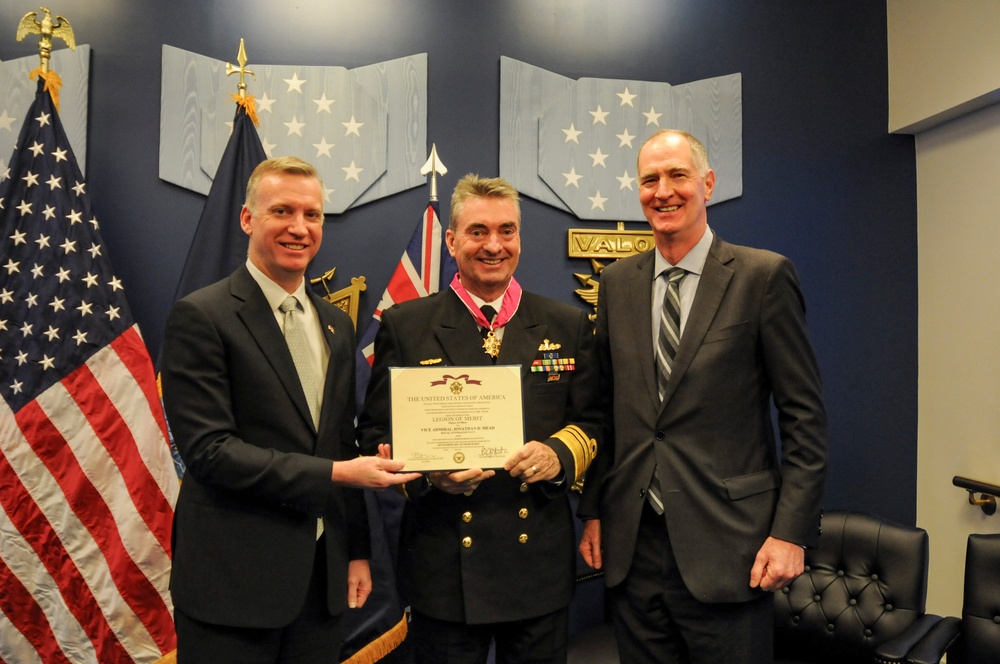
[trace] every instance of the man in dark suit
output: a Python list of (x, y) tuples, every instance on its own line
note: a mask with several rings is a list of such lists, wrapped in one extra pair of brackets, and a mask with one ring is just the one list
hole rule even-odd
[(362, 495), (344, 486), (382, 488), (420, 475), (392, 474), (403, 464), (379, 458), (358, 458), (354, 435), (354, 332), (350, 317), (306, 289), (304, 271), (321, 244), (323, 224), (322, 185), (313, 166), (287, 156), (262, 162), (250, 177), (239, 224), (249, 236), (248, 261), (228, 278), (185, 297), (174, 306), (167, 321), (162, 374), (165, 407), (175, 441), (187, 468), (175, 511), (171, 587), (177, 629), (179, 662), (337, 662), (345, 606), (362, 606), (371, 590), (367, 520)]
[[(808, 337), (803, 298), (792, 262), (775, 253), (727, 244), (708, 228), (706, 207), (716, 181), (703, 146), (690, 134), (669, 130), (655, 134), (641, 148), (637, 163), (640, 203), (653, 231), (656, 249), (609, 265), (601, 275), (597, 330), (603, 389), (612, 403), (614, 432), (591, 467), (578, 515), (587, 520), (579, 550), (590, 565), (604, 568), (623, 663), (771, 663), (772, 658), (772, 592), (787, 585), (803, 570), (804, 548), (816, 542), (826, 464), (826, 419), (817, 364)], [(779, 460), (771, 417), (771, 402), (775, 407), (782, 448)]]
[[(520, 214), (518, 194), (506, 181), (467, 175), (455, 186), (446, 243), (459, 271), (448, 290), (385, 310), (375, 344), (375, 359), (365, 407), (359, 423), (360, 441), (367, 452), (389, 441), (390, 409), (389, 367), (520, 365), (526, 443), (498, 469), (470, 469), (453, 472), (432, 472), (407, 486), (400, 547), (399, 584), (412, 609), (411, 635), (418, 664), (485, 664), (492, 640), (496, 645), (497, 662), (565, 663), (569, 608), (574, 582), (574, 528), (567, 492), (589, 465), (595, 453), (601, 425), (596, 407), (597, 365), (592, 327), (583, 310), (523, 291), (513, 277), (520, 253)], [(407, 433), (397, 428), (391, 434), (398, 439)]]

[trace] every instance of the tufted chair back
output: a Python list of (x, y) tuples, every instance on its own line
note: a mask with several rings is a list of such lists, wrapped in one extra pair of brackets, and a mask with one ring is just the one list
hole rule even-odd
[(829, 511), (823, 515), (818, 546), (806, 551), (805, 572), (788, 587), (775, 594), (775, 653), (778, 662), (838, 663), (873, 662), (875, 649), (881, 644), (899, 636), (924, 614), (929, 556), (928, 535), (923, 529), (898, 525), (858, 512)]
[(961, 649), (963, 655), (961, 661), (966, 664), (1000, 664), (1000, 534), (985, 535), (975, 534), (968, 537), (964, 591)]

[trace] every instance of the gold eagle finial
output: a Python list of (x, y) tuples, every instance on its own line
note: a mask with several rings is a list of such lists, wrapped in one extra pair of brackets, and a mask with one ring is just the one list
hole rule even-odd
[(16, 40), (21, 41), (30, 34), (41, 34), (39, 45), (42, 72), (47, 74), (52, 45), (52, 38), (62, 39), (70, 49), (75, 50), (76, 45), (74, 33), (68, 20), (61, 16), (56, 15), (57, 23), (53, 22), (50, 10), (43, 6), (44, 17), (40, 22), (37, 20), (38, 12), (28, 12), (19, 22), (16, 33)]

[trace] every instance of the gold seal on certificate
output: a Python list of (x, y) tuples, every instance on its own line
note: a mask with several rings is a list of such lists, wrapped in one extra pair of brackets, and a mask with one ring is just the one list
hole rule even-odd
[(453, 367), (443, 366), (402, 368), (390, 368), (392, 458), (405, 461), (407, 471), (450, 471), (471, 468), (500, 468), (508, 457), (524, 444), (523, 417), (521, 393), (521, 367), (517, 365)]

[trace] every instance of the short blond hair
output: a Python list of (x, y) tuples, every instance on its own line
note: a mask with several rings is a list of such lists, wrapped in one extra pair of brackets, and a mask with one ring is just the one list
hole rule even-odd
[(476, 174), (470, 173), (461, 178), (456, 185), (451, 198), (449, 218), (449, 230), (456, 232), (458, 219), (464, 207), (465, 202), (471, 198), (491, 198), (505, 200), (509, 200), (514, 203), (517, 215), (517, 220), (520, 224), (520, 199), (517, 190), (506, 180), (500, 177), (492, 178), (483, 178)]
[(262, 161), (253, 171), (248, 181), (244, 206), (248, 208), (251, 212), (256, 214), (257, 195), (260, 182), (267, 174), (277, 173), (302, 176), (314, 178), (319, 182), (321, 190), (323, 186), (323, 182), (317, 170), (312, 164), (294, 156), (281, 156)]

